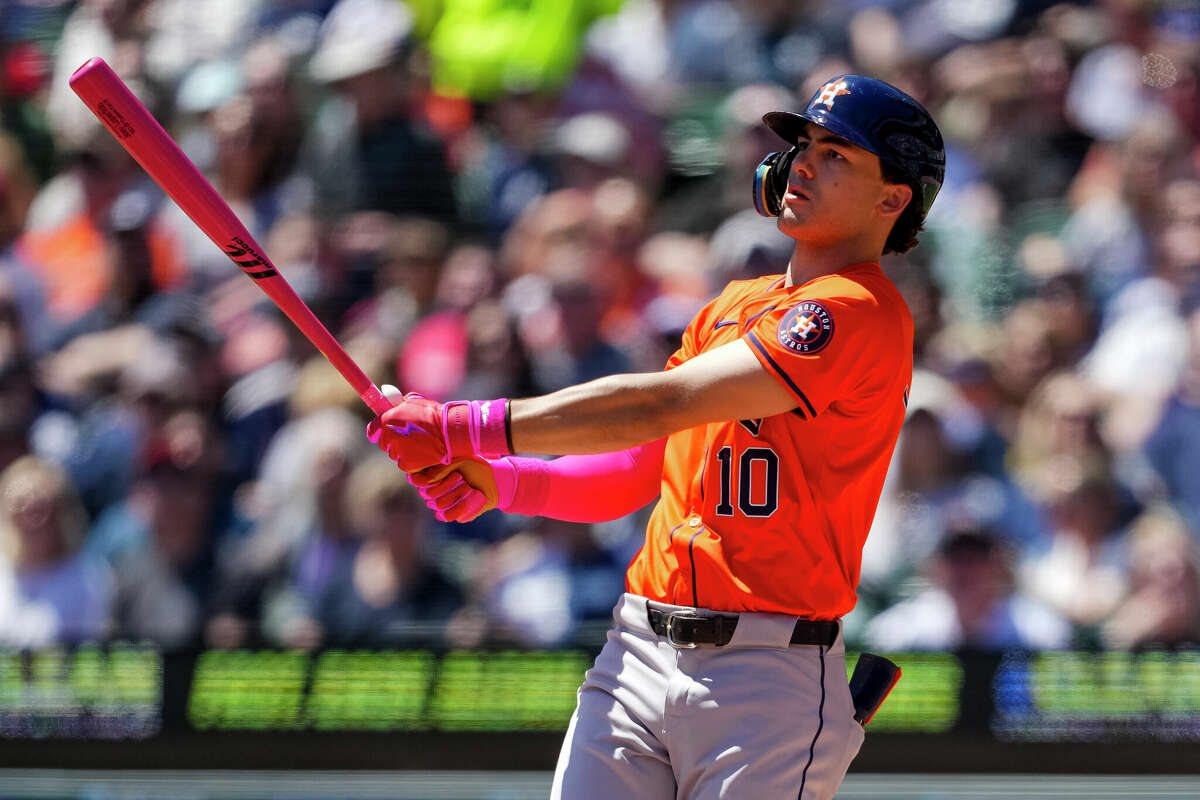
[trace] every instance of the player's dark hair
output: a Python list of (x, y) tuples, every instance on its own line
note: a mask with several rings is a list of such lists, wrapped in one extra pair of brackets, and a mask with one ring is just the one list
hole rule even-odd
[(900, 169), (887, 162), (881, 162), (881, 169), (883, 180), (889, 183), (909, 185), (913, 192), (912, 198), (895, 223), (885, 243), (883, 253), (905, 253), (918, 245), (918, 235), (923, 229), (921, 190)]

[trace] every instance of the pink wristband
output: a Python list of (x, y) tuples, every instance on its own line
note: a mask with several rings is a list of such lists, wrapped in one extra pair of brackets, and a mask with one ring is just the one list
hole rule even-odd
[(496, 482), (498, 499), (497, 506), (503, 512), (530, 516), (542, 515), (551, 486), (550, 463), (534, 458), (514, 458), (508, 457), (491, 462)]
[(533, 473), (535, 468), (531, 462), (536, 460), (519, 459), (522, 466), (518, 466), (518, 461), (508, 457), (489, 461), (492, 468), (497, 490), (497, 508), (507, 513), (527, 514), (528, 509), (515, 507), (518, 483), (528, 484), (530, 493), (537, 493), (534, 485), (537, 481)]

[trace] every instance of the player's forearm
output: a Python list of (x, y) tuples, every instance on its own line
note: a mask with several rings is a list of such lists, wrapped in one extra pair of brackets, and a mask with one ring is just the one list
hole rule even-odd
[(779, 381), (762, 367), (746, 341), (738, 340), (699, 355), (674, 368), (661, 372), (610, 376), (536, 398), (512, 401), (509, 406), (509, 432), (514, 452), (554, 455), (583, 454), (618, 451), (686, 429), (714, 421), (762, 418), (789, 411), (796, 403)]
[(662, 372), (610, 376), (536, 398), (519, 400), (457, 401), (443, 405), (421, 397), (409, 396), (368, 425), (368, 435), (405, 471), (416, 472), (437, 464), (448, 464), (481, 456), (494, 457), (515, 453), (547, 455), (583, 455), (620, 451), (714, 421), (764, 418), (789, 411), (796, 403), (779, 381), (763, 368), (744, 340), (736, 340)]
[(668, 385), (667, 373), (645, 373), (610, 376), (567, 388), (539, 397), (511, 401), (509, 408), (510, 431), (514, 452), (556, 455), (603, 453), (622, 450), (663, 437), (689, 426), (683, 410), (687, 404), (676, 389)]

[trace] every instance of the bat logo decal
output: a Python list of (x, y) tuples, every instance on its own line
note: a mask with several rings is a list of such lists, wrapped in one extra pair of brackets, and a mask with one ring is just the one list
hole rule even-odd
[[(256, 280), (278, 276), (277, 272), (266, 258), (255, 251), (238, 237), (234, 237), (234, 243), (223, 245), (222, 249), (229, 258), (242, 269), (245, 274)], [(255, 269), (255, 267), (262, 267), (262, 269)]]

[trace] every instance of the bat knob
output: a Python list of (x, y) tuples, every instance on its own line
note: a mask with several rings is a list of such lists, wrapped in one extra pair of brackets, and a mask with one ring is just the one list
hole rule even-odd
[(94, 70), (107, 68), (107, 65), (103, 58), (97, 57), (92, 57), (86, 61), (72, 73), (68, 80), (69, 84), (73, 85), (77, 79), (85, 76)]
[(888, 659), (878, 655), (864, 652), (860, 654), (859, 658), (849, 682), (855, 710), (854, 718), (864, 727), (869, 722), (900, 678), (901, 672), (900, 667)]

